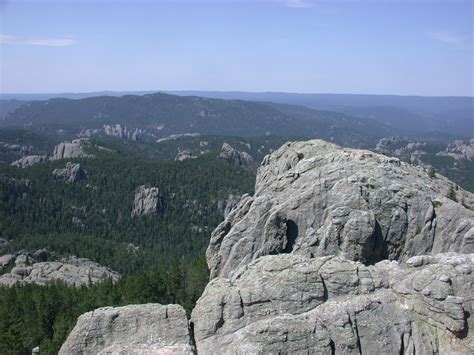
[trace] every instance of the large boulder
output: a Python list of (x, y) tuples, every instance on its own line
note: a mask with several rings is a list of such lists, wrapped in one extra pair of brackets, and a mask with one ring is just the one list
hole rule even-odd
[(131, 216), (133, 217), (142, 216), (146, 216), (163, 212), (164, 209), (163, 202), (159, 189), (156, 187), (148, 187), (144, 185), (138, 187), (135, 193), (132, 209)]
[(406, 264), (384, 261), (371, 266), (348, 260), (341, 256), (310, 258), (300, 255), (284, 255), (264, 256), (237, 270), (231, 278), (216, 278), (212, 280), (197, 303), (192, 315), (192, 325), (194, 330), (197, 352), (201, 354), (327, 354), (436, 354), (470, 354), (474, 349), (474, 340), (470, 331), (474, 323), (471, 316), (474, 303), (472, 269), (474, 265), (474, 254), (466, 255), (449, 253), (432, 256), (417, 256), (408, 260)]
[(431, 178), (423, 169), (404, 163), (399, 160), (363, 150), (347, 149), (319, 140), (288, 143), (264, 159), (258, 172), (254, 197), (246, 195), (212, 234), (207, 256), (212, 278), (219, 276), (229, 277), (239, 268), (264, 255), (290, 253), (311, 257), (342, 254), (349, 259), (371, 264), (385, 259), (402, 261), (416, 255), (446, 252), (474, 253), (474, 196), (442, 176)]
[(87, 171), (82, 168), (80, 164), (77, 163), (67, 162), (65, 168), (61, 169), (54, 169), (52, 175), (62, 179), (67, 182), (71, 183), (76, 182), (87, 179)]
[(33, 284), (44, 285), (50, 282), (59, 281), (64, 283), (69, 286), (86, 286), (110, 279), (113, 281), (118, 281), (120, 277), (118, 273), (96, 263), (84, 258), (79, 258), (72, 256), (57, 261), (37, 262), (36, 261), (44, 259), (39, 251), (34, 254), (22, 252), (14, 256), (4, 256), (0, 262), (5, 266), (9, 263), (14, 263), (15, 265), (10, 272), (0, 275), (0, 285), (10, 287), (19, 284)]
[(107, 307), (83, 314), (79, 318), (76, 325), (61, 348), (59, 354), (67, 355), (74, 354), (185, 354), (194, 354), (194, 349), (191, 338), (185, 311), (181, 306), (175, 305), (145, 304), (141, 305), (131, 305), (117, 308)]

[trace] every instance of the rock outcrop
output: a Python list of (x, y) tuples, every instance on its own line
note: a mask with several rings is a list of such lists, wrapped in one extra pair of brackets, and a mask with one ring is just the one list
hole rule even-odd
[(52, 160), (56, 160), (72, 158), (83, 158), (94, 157), (91, 155), (86, 153), (87, 148), (90, 146), (90, 141), (86, 138), (79, 138), (81, 139), (76, 139), (69, 142), (64, 142), (60, 143), (54, 147), (53, 154), (50, 159)]
[(131, 215), (132, 217), (145, 216), (164, 212), (163, 200), (157, 187), (148, 187), (142, 184), (136, 191), (134, 198)]
[(82, 168), (80, 164), (77, 163), (67, 162), (65, 168), (61, 169), (54, 169), (52, 174), (57, 177), (63, 179), (67, 182), (72, 183), (84, 180), (87, 178), (87, 171)]
[(231, 194), (230, 193), (227, 199), (219, 200), (217, 203), (217, 208), (220, 213), (226, 218), (233, 209), (235, 208), (242, 198), (242, 196)]
[(42, 162), (48, 161), (48, 157), (45, 155), (30, 155), (21, 158), (11, 163), (12, 166), (15, 166), (21, 168), (26, 168)]
[(277, 354), (309, 353), (364, 354), (470, 354), (474, 348), (473, 336), (467, 332), (474, 326), (471, 316), (474, 303), (472, 269), (474, 265), (474, 255), (464, 255), (450, 253), (434, 256), (417, 256), (408, 260), (404, 266), (397, 262), (383, 261), (372, 266), (348, 260), (341, 256), (332, 256), (313, 258), (293, 254), (268, 256), (262, 257), (241, 268), (230, 278), (216, 278), (212, 280), (197, 303), (192, 315), (196, 346), (199, 354)]
[(12, 144), (4, 142), (0, 142), (0, 152), (2, 151), (6, 151), (18, 153), (22, 155), (26, 155), (30, 153), (32, 151), (32, 147), (30, 146), (25, 146), (17, 144)]
[[(343, 254), (349, 259), (373, 264), (384, 259), (402, 261), (416, 255), (450, 252), (474, 253), (474, 198), (472, 194), (459, 188), (442, 176), (432, 179), (421, 169), (388, 157), (364, 150), (345, 149), (320, 140), (288, 143), (264, 159), (257, 175), (255, 196), (246, 196), (212, 234), (207, 256), (212, 278), (218, 276), (227, 277), (232, 275), (236, 270), (261, 256), (280, 253), (292, 253), (315, 257), (320, 256)], [(455, 190), (457, 202), (447, 198), (449, 189)]]
[(251, 171), (256, 170), (257, 166), (256, 162), (251, 155), (246, 152), (236, 150), (232, 146), (225, 142), (222, 147), (221, 153), (219, 154), (218, 158), (224, 160), (228, 162), (234, 166), (243, 168)]
[(0, 275), (0, 285), (9, 287), (18, 284), (33, 284), (43, 285), (53, 281), (59, 281), (71, 286), (85, 286), (110, 279), (116, 281), (120, 278), (119, 274), (103, 266), (84, 258), (79, 258), (72, 256), (56, 261), (49, 261), (39, 262), (44, 259), (44, 250), (34, 253), (20, 252), (15, 255), (4, 255), (0, 261), (4, 267), (10, 264), (15, 264), (10, 272)]
[(185, 311), (181, 306), (177, 305), (143, 304), (145, 305), (133, 305), (117, 308), (107, 307), (83, 314), (78, 320), (67, 340), (60, 349), (59, 354), (67, 355), (76, 354), (194, 354), (194, 348), (191, 338)]
[(128, 128), (127, 126), (123, 126), (119, 124), (114, 124), (116, 125), (104, 125), (103, 128), (105, 135), (118, 137), (124, 139), (129, 139), (135, 141), (137, 141), (142, 138), (144, 132), (142, 129), (136, 128)]
[[(288, 143), (264, 159), (258, 173), (254, 197), (245, 195), (212, 234), (206, 257), (212, 278), (193, 310), (190, 322), (192, 341), (198, 354), (472, 354), (474, 350), (473, 328), (474, 288), (474, 199), (472, 194), (461, 189), (441, 175), (433, 179), (422, 169), (370, 151), (346, 149), (318, 140)], [(77, 338), (78, 344), (103, 343), (103, 334), (109, 334), (114, 325), (98, 326), (93, 321), (80, 328), (81, 319), (70, 337)], [(128, 344), (136, 338), (130, 332), (108, 352), (128, 352)], [(157, 337), (173, 340), (175, 336), (172, 329), (164, 332), (156, 330)], [(90, 329), (99, 332), (93, 339), (89, 338)], [(94, 353), (109, 347), (91, 348)], [(162, 318), (156, 316), (155, 324), (160, 324)], [(74, 352), (83, 348), (67, 348)]]
[(449, 145), (444, 151), (437, 153), (437, 155), (442, 156), (449, 156), (457, 160), (470, 160), (468, 161), (474, 160), (474, 139), (472, 139), (466, 143), (462, 140), (457, 140), (453, 143)]
[(180, 150), (176, 156), (175, 159), (175, 161), (184, 161), (184, 160), (197, 158), (197, 156), (193, 154), (190, 150)]

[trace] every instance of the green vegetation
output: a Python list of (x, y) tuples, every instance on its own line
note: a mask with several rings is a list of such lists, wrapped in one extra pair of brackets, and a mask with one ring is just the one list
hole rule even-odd
[[(88, 173), (87, 180), (76, 183), (66, 183), (52, 175), (53, 169), (65, 167), (66, 160), (41, 163), (26, 169), (11, 167), (8, 162), (0, 162), (0, 237), (10, 241), (6, 253), (24, 249), (31, 251), (46, 247), (55, 258), (71, 255), (88, 258), (121, 273), (124, 277), (115, 284), (107, 282), (89, 287), (71, 288), (58, 283), (46, 286), (28, 285), (0, 289), (0, 354), (28, 354), (34, 346), (40, 345), (42, 354), (55, 354), (81, 314), (102, 306), (115, 306), (143, 302), (180, 303), (189, 313), (207, 283), (208, 273), (204, 255), (211, 232), (223, 218), (217, 207), (218, 201), (227, 198), (229, 194), (253, 193), (255, 176), (216, 158), (217, 151), (181, 162), (144, 159), (139, 150), (132, 149), (119, 140), (96, 143), (111, 148), (113, 152), (95, 150), (96, 159), (75, 159)], [(151, 216), (132, 218), (131, 211), (135, 190), (141, 185), (157, 186), (163, 199), (164, 213)]]
[(435, 169), (431, 168), (429, 169), (428, 169), (427, 173), (430, 178), (432, 179), (436, 178), (436, 174)]
[(456, 192), (454, 188), (452, 187), (454, 186), (450, 186), (449, 191), (448, 189), (447, 197), (452, 200), (456, 202), (458, 201)]
[(31, 354), (31, 349), (40, 345), (41, 354), (56, 354), (72, 328), (75, 324), (78, 316), (84, 313), (103, 306), (120, 306), (129, 304), (148, 303), (180, 303), (189, 312), (202, 292), (207, 280), (206, 266), (204, 256), (190, 261), (176, 260), (168, 270), (158, 268), (148, 271), (141, 271), (130, 276), (125, 277), (115, 284), (108, 281), (88, 287), (73, 288), (57, 283), (44, 286), (31, 285), (17, 286), (0, 290), (0, 353), (5, 355), (12, 354)]

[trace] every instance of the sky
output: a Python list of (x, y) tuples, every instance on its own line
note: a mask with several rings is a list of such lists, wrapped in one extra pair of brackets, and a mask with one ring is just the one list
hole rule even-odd
[(233, 0), (49, 0), (0, 0), (0, 93), (59, 93), (68, 92), (164, 90), (273, 91), (289, 92), (383, 94), (441, 96), (474, 96), (473, 49), (473, 1), (451, 0)]

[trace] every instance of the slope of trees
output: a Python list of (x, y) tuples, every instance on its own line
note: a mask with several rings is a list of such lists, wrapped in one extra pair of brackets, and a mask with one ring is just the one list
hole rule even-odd
[[(89, 258), (119, 272), (124, 276), (116, 284), (106, 282), (89, 287), (71, 288), (59, 283), (46, 286), (26, 285), (0, 289), (0, 354), (26, 354), (39, 344), (42, 354), (56, 354), (80, 314), (102, 306), (116, 306), (143, 302), (180, 303), (189, 312), (207, 283), (208, 273), (204, 255), (211, 232), (223, 218), (216, 203), (230, 194), (253, 193), (255, 176), (216, 158), (216, 152), (183, 162), (148, 160), (116, 143), (112, 152), (95, 151), (95, 159), (75, 159), (88, 173), (87, 180), (75, 183), (67, 183), (51, 174), (54, 169), (64, 167), (66, 160), (42, 163), (26, 169), (15, 168), (0, 162), (0, 237), (10, 240), (5, 253), (26, 250), (32, 251), (47, 247), (54, 259), (70, 255)], [(164, 205), (164, 213), (144, 217), (131, 217), (131, 209), (135, 190), (140, 185), (157, 186), (160, 190)]]

